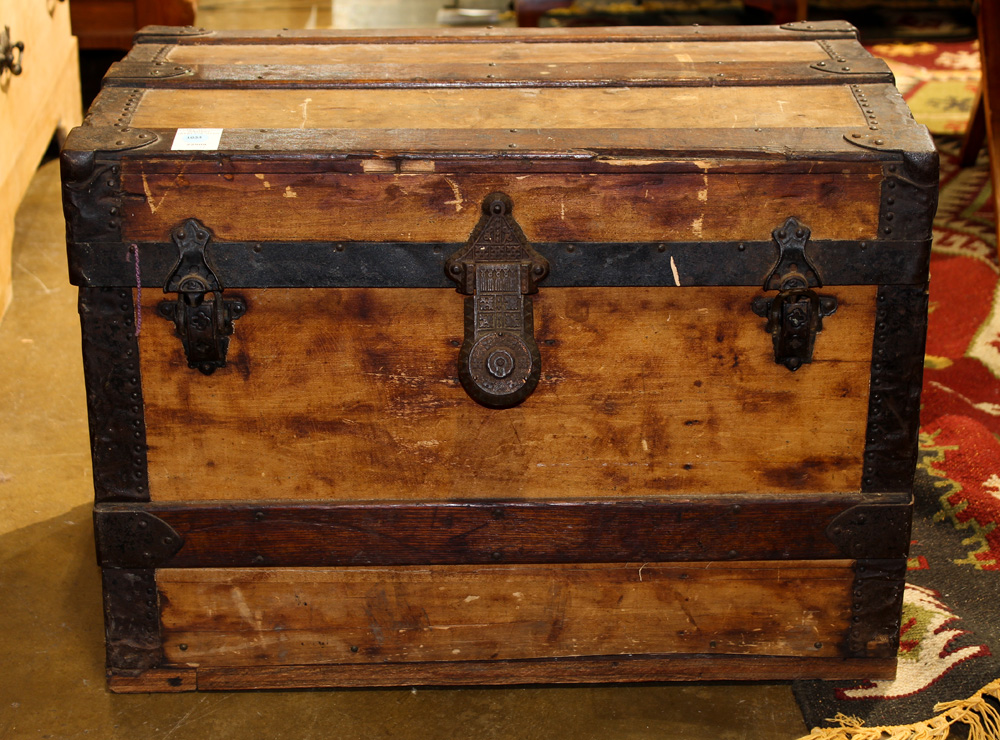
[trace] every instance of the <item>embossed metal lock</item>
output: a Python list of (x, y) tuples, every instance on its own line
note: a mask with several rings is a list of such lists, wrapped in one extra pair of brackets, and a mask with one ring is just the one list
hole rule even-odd
[(764, 282), (764, 290), (780, 290), (775, 298), (758, 297), (753, 300), (752, 309), (758, 315), (767, 319), (766, 331), (771, 334), (776, 362), (794, 372), (804, 364), (811, 363), (817, 333), (822, 330), (822, 319), (837, 311), (837, 300), (834, 296), (818, 295), (812, 288), (822, 286), (820, 276), (805, 254), (805, 246), (811, 234), (810, 229), (794, 218), (789, 218), (782, 227), (774, 230), (773, 236), (779, 248), (779, 258)]
[(485, 406), (493, 408), (509, 408), (522, 402), (533, 392), (540, 378), (541, 358), (533, 334), (532, 303), (529, 294), (537, 292), (537, 283), (548, 275), (548, 262), (529, 245), (521, 229), (512, 216), (513, 203), (504, 193), (492, 193), (483, 201), (483, 215), (471, 234), (468, 243), (446, 261), (446, 274), (458, 284), (458, 291), (468, 296), (465, 300), (465, 336), (459, 355), (458, 373), (461, 383), (471, 398)]
[[(178, 298), (173, 301), (162, 301), (156, 308), (160, 315), (174, 322), (176, 335), (180, 338), (190, 367), (208, 375), (225, 366), (229, 340), (234, 330), (233, 322), (245, 313), (247, 304), (239, 297), (222, 299), (223, 286), (208, 259), (207, 248), (212, 233), (197, 219), (188, 219), (173, 231), (172, 237), (181, 255), (164, 288), (164, 292), (178, 292)], [(206, 300), (209, 293), (213, 296)]]

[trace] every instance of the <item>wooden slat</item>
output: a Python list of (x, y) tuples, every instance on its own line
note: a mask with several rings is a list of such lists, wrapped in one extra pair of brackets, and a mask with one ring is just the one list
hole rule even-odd
[(205, 667), (196, 669), (199, 691), (214, 691), (425, 685), (451, 686), (474, 685), (506, 685), (550, 683), (605, 683), (651, 681), (697, 681), (718, 680), (785, 681), (795, 679), (893, 679), (896, 674), (896, 660), (782, 658), (778, 657), (712, 655), (708, 656), (626, 656), (611, 658), (577, 658), (544, 660), (419, 663), (414, 664)]
[(709, 62), (796, 61), (810, 63), (830, 58), (816, 41), (801, 40), (778, 43), (771, 41), (752, 41), (741, 43), (711, 41), (627, 43), (565, 43), (503, 44), (484, 49), (481, 44), (373, 44), (353, 45), (333, 44), (321, 47), (304, 44), (290, 44), (278, 46), (240, 45), (195, 46), (183, 45), (172, 47), (165, 60), (178, 64), (253, 65), (360, 65), (373, 63), (417, 65), (411, 74), (419, 77), (419, 69), (429, 63), (465, 62), (469, 61), (563, 65), (568, 64), (633, 63), (646, 64), (674, 62), (698, 63)]
[(857, 38), (857, 29), (843, 21), (813, 22), (795, 27), (763, 26), (708, 26), (584, 28), (513, 28), (509, 27), (408, 29), (344, 29), (260, 31), (249, 30), (211, 31), (198, 28), (193, 36), (174, 28), (154, 27), (144, 29), (137, 34), (137, 43), (176, 43), (200, 46), (218, 44), (287, 45), (291, 44), (452, 43), (508, 44), (513, 43), (575, 43), (586, 42), (609, 43), (619, 41), (702, 41), (707, 40), (744, 42), (761, 40), (782, 42), (822, 39), (852, 40)]
[(789, 562), (785, 563), (675, 564), (393, 567), (329, 569), (210, 569), (157, 571), (164, 649), (169, 662), (208, 666), (491, 660), (664, 653), (837, 657), (851, 617), (852, 561)]
[(144, 93), (130, 124), (138, 128), (208, 127), (213, 128), (353, 128), (390, 129), (419, 127), (460, 129), (499, 128), (545, 129), (550, 128), (644, 129), (737, 128), (864, 127), (866, 120), (847, 86), (797, 86), (778, 87), (632, 88), (363, 89), (333, 90), (257, 90), (252, 96), (241, 90), (150, 89)]
[[(143, 548), (123, 548), (119, 523), (139, 517), (160, 527), (150, 514), (173, 529), (171, 541), (180, 545), (165, 552), (155, 563), (157, 567), (311, 567), (377, 565), (435, 565), (653, 561), (657, 562), (828, 559), (846, 556), (889, 559), (906, 556), (910, 510), (906, 495), (866, 495), (838, 493), (823, 495), (741, 495), (569, 501), (333, 502), (224, 502), (197, 504), (98, 505), (95, 515), (98, 558), (103, 567), (151, 566)], [(867, 521), (868, 532), (855, 525), (848, 542), (829, 531), (859, 519)], [(150, 537), (156, 544), (165, 534)]]
[(193, 668), (172, 666), (168, 667), (150, 669), (137, 674), (130, 672), (110, 671), (108, 677), (108, 688), (115, 693), (148, 693), (152, 692), (173, 693), (194, 691), (198, 689), (197, 682), (197, 672)]
[(241, 290), (248, 305), (229, 347), (229, 366), (208, 377), (188, 368), (172, 323), (154, 315), (163, 293), (143, 291), (144, 319), (140, 343), (151, 496), (154, 501), (230, 499), (391, 499), (620, 497), (704, 492), (810, 493), (859, 490), (867, 413), (875, 286), (830, 288), (841, 304), (817, 338), (814, 362), (793, 373), (774, 362), (771, 339), (749, 307), (758, 291), (752, 288), (544, 289), (533, 300), (537, 338), (543, 359), (539, 389), (520, 407), (497, 411), (478, 406), (457, 381), (457, 356), (462, 337), (462, 298), (448, 289)]
[(172, 229), (194, 215), (213, 231), (216, 239), (231, 241), (280, 240), (466, 242), (480, 215), (480, 204), (490, 192), (503, 191), (514, 200), (514, 216), (530, 241), (633, 241), (772, 240), (772, 231), (793, 214), (810, 227), (813, 239), (869, 239), (877, 237), (882, 174), (725, 174), (719, 173), (631, 174), (514, 174), (384, 173), (395, 163), (374, 161), (384, 172), (351, 173), (252, 173), (186, 174), (182, 163), (177, 173), (146, 173), (142, 161), (125, 163), (122, 182), (126, 190), (124, 237), (131, 240), (169, 242)]

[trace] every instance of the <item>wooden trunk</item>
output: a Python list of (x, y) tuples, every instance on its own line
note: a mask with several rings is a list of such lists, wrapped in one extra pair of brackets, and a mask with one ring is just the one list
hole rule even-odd
[(865, 53), (845, 23), (797, 23), (780, 27), (362, 32), (230, 33), (159, 27), (145, 28), (62, 153), (71, 278), (79, 287), (95, 478), (98, 557), (104, 573), (109, 679), (113, 691), (388, 685), (891, 676), (894, 672), (910, 521), (937, 158), (926, 130), (911, 119), (884, 64)]

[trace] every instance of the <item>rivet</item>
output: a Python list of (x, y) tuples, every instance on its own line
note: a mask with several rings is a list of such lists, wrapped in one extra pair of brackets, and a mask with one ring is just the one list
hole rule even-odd
[(847, 72), (851, 70), (850, 66), (844, 66), (840, 69), (842, 69), (842, 71)]
[(735, 513), (739, 513), (741, 510), (741, 505), (737, 504), (733, 505), (732, 510)]
[(861, 242), (860, 245), (859, 244), (861, 250), (865, 250), (867, 247), (867, 243), (865, 242)]
[(666, 248), (664, 244), (659, 244), (657, 250), (658, 248), (658, 252), (662, 253), (666, 251)]
[(884, 140), (880, 139), (876, 139), (874, 142), (874, 144), (880, 146), (884, 144)]
[(804, 230), (800, 228), (796, 230), (795, 234), (797, 238), (802, 238), (804, 235)]
[(717, 643), (715, 640), (711, 640), (709, 644), (710, 648), (715, 648), (717, 647)]
[(813, 644), (816, 649), (820, 649), (823, 647), (823, 643), (821, 642), (817, 642)]
[(450, 269), (451, 273), (457, 275), (461, 273), (462, 267), (458, 264), (453, 264)]
[(148, 522), (144, 521), (145, 520), (140, 520), (138, 524), (139, 527), (144, 529), (148, 527)]
[(745, 251), (746, 247), (745, 248), (745, 244), (741, 243), (738, 246), (738, 250), (741, 251)]
[(890, 221), (894, 219), (894, 214), (890, 212), (886, 214), (886, 220), (888, 220)]
[(254, 516), (257, 521), (263, 520), (265, 518), (265, 514), (263, 511), (259, 510), (255, 512)]
[(575, 251), (575, 245), (569, 243), (566, 247), (566, 251), (571, 253)]
[(818, 62), (817, 65), (819, 67), (824, 67), (826, 66), (826, 62), (820, 61), (822, 62)]
[(502, 555), (500, 551), (493, 551), (491, 554), (491, 558), (492, 560), (497, 561), (501, 559)]
[(862, 135), (859, 133), (854, 132), (852, 135), (853, 138), (857, 139), (861, 138)]
[(187, 651), (188, 649), (188, 645), (183, 643), (178, 646), (181, 651)]
[(508, 146), (508, 148), (516, 148), (517, 146), (517, 144), (513, 143), (509, 143)]
[(338, 243), (335, 247), (336, 252), (343, 252), (345, 248), (343, 244)]
[(888, 197), (886, 202), (887, 202), (888, 205), (892, 205), (895, 203), (895, 199), (892, 197)]
[(359, 647), (355, 645), (351, 645), (353, 646), (350, 646), (350, 651), (353, 653), (358, 653), (359, 651)]
[(738, 556), (738, 552), (735, 550), (730, 550), (727, 555), (731, 558), (735, 558)]

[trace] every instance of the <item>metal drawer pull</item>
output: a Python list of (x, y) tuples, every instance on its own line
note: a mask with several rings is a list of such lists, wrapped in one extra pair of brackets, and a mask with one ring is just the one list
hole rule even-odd
[[(1, 33), (0, 31), (0, 75), (5, 69), (9, 69), (14, 76), (22, 74), (22, 60), (24, 49), (24, 43), (19, 41), (15, 43), (11, 43), (10, 38), (10, 28), (6, 25)], [(15, 60), (15, 50), (17, 50), (16, 61)]]

